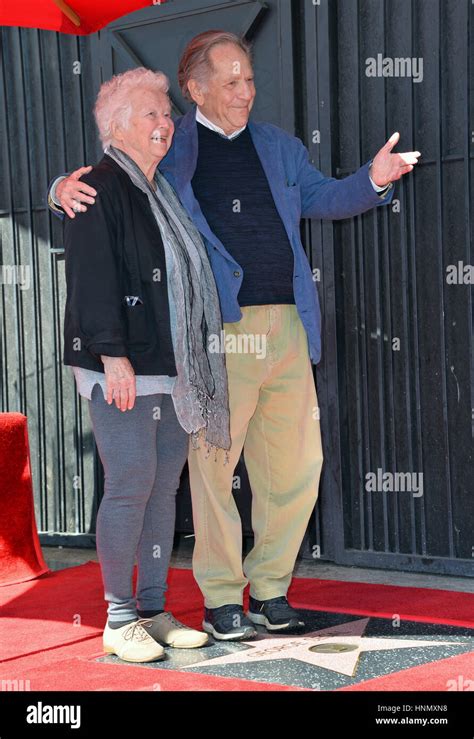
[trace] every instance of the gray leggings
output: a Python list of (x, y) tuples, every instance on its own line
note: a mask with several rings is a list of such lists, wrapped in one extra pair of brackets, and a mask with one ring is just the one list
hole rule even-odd
[[(113, 622), (137, 619), (137, 610), (147, 611), (164, 609), (167, 574), (173, 543), (175, 523), (175, 499), (181, 473), (187, 457), (189, 437), (177, 420), (171, 395), (159, 394), (137, 397), (133, 410), (123, 412), (105, 402), (101, 387), (97, 383), (93, 389), (89, 408), (95, 440), (105, 472), (104, 495), (97, 515), (96, 541), (108, 610), (108, 620)], [(137, 590), (134, 598), (132, 579), (135, 560), (138, 566)]]

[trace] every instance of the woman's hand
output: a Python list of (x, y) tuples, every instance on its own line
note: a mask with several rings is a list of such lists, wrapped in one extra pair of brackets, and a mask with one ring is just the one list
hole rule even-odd
[(101, 355), (101, 359), (104, 365), (107, 395), (107, 404), (112, 404), (114, 399), (118, 409), (122, 411), (131, 410), (134, 406), (136, 395), (136, 385), (135, 374), (132, 365), (127, 357), (113, 357)]

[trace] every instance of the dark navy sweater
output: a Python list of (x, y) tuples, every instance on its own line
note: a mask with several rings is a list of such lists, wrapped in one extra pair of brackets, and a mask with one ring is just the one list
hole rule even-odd
[(199, 151), (196, 170), (192, 180), (194, 194), (210, 227), (229, 253), (243, 269), (244, 277), (238, 297), (239, 306), (274, 304), (294, 304), (293, 279), (293, 252), (285, 228), (276, 208), (266, 176), (247, 127), (232, 141), (198, 123)]

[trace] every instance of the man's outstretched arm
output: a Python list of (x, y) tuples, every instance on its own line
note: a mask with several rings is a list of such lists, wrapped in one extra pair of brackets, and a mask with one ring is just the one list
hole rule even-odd
[[(371, 162), (364, 165), (354, 174), (342, 179), (327, 178), (310, 163), (307, 149), (301, 144), (298, 167), (298, 183), (301, 187), (302, 207), (302, 217), (307, 218), (338, 219), (352, 217), (379, 205), (389, 204), (393, 196), (393, 183), (405, 174), (412, 171), (421, 155), (418, 151), (393, 155), (392, 150), (399, 140), (399, 133), (394, 133)], [(383, 188), (390, 187), (390, 191), (377, 193), (374, 185)]]
[(63, 175), (54, 179), (50, 184), (48, 191), (48, 205), (54, 214), (63, 219), (65, 212), (70, 218), (74, 218), (76, 212), (85, 212), (87, 208), (86, 204), (94, 204), (94, 199), (97, 194), (95, 189), (80, 180), (82, 176), (88, 173), (92, 170), (92, 166), (79, 168), (70, 174)]

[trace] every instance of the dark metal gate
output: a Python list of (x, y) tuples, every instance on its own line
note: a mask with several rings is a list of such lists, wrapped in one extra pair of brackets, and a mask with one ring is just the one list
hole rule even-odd
[[(101, 80), (139, 64), (166, 71), (172, 84), (170, 91), (176, 114), (188, 110), (175, 83), (178, 58), (189, 38), (210, 27), (245, 32), (254, 41), (257, 96), (252, 118), (272, 122), (303, 138), (314, 162), (327, 175), (346, 176), (375, 153), (395, 129), (401, 132), (401, 150), (420, 149), (424, 156), (416, 174), (398, 185), (393, 206), (336, 224), (312, 220), (301, 225), (311, 264), (321, 270), (319, 289), (324, 320), (323, 357), (316, 373), (326, 460), (319, 501), (302, 553), (346, 564), (472, 575), (474, 517), (472, 289), (468, 283), (447, 283), (446, 268), (471, 263), (474, 141), (473, 44), (474, 7), (469, 1), (403, 0), (266, 0), (178, 0), (122, 18), (97, 35), (78, 39), (41, 31), (6, 29), (2, 30), (2, 174), (0, 190), (1, 264), (30, 266), (31, 287), (3, 284), (0, 302), (2, 410), (21, 410), (28, 414), (38, 518), (44, 541), (90, 543), (102, 484), (84, 403), (76, 396), (69, 370), (61, 367), (61, 326), (64, 297), (63, 264), (47, 247), (61, 247), (61, 226), (49, 216), (44, 203), (45, 184), (51, 176), (97, 160), (100, 156), (91, 110)], [(423, 59), (423, 80), (391, 75), (367, 76), (367, 59)], [(235, 495), (249, 531), (250, 492), (243, 464), (235, 471), (242, 479)], [(423, 482), (422, 494), (383, 488), (400, 473)], [(184, 478), (178, 517), (181, 530), (191, 530), (189, 493)], [(367, 491), (367, 475), (376, 476), (376, 489)]]
[(0, 394), (2, 411), (20, 411), (28, 416), (28, 422), (38, 527), (41, 531), (64, 535), (75, 543), (91, 541), (86, 535), (94, 518), (94, 482), (93, 441), (88, 425), (87, 410), (76, 394), (69, 370), (61, 367), (62, 318), (64, 306), (64, 286), (63, 263), (57, 261), (49, 246), (61, 245), (61, 228), (57, 219), (50, 217), (45, 201), (45, 184), (52, 174), (98, 157), (99, 149), (89, 115), (98, 86), (97, 39), (78, 38), (42, 31), (8, 28), (1, 32), (0, 146), (1, 150), (0, 211), (2, 282), (0, 296)]
[[(339, 177), (351, 173), (372, 156), (395, 130), (401, 133), (400, 151), (421, 150), (423, 156), (415, 174), (397, 184), (393, 205), (332, 226), (315, 221), (307, 224), (307, 243), (315, 263), (323, 269), (320, 290), (324, 319), (323, 359), (317, 370), (326, 458), (322, 491), (323, 550), (327, 558), (345, 564), (474, 576), (474, 497), (473, 424), (474, 370), (472, 282), (448, 281), (450, 266), (472, 266), (474, 145), (474, 5), (467, 1), (400, 0), (393, 2), (340, 0), (328, 3), (301, 3), (299, 20), (304, 99), (300, 101), (304, 118), (302, 132), (316, 164), (326, 173)], [(320, 133), (320, 144), (312, 142), (314, 130)], [(418, 484), (402, 489), (414, 475)]]

